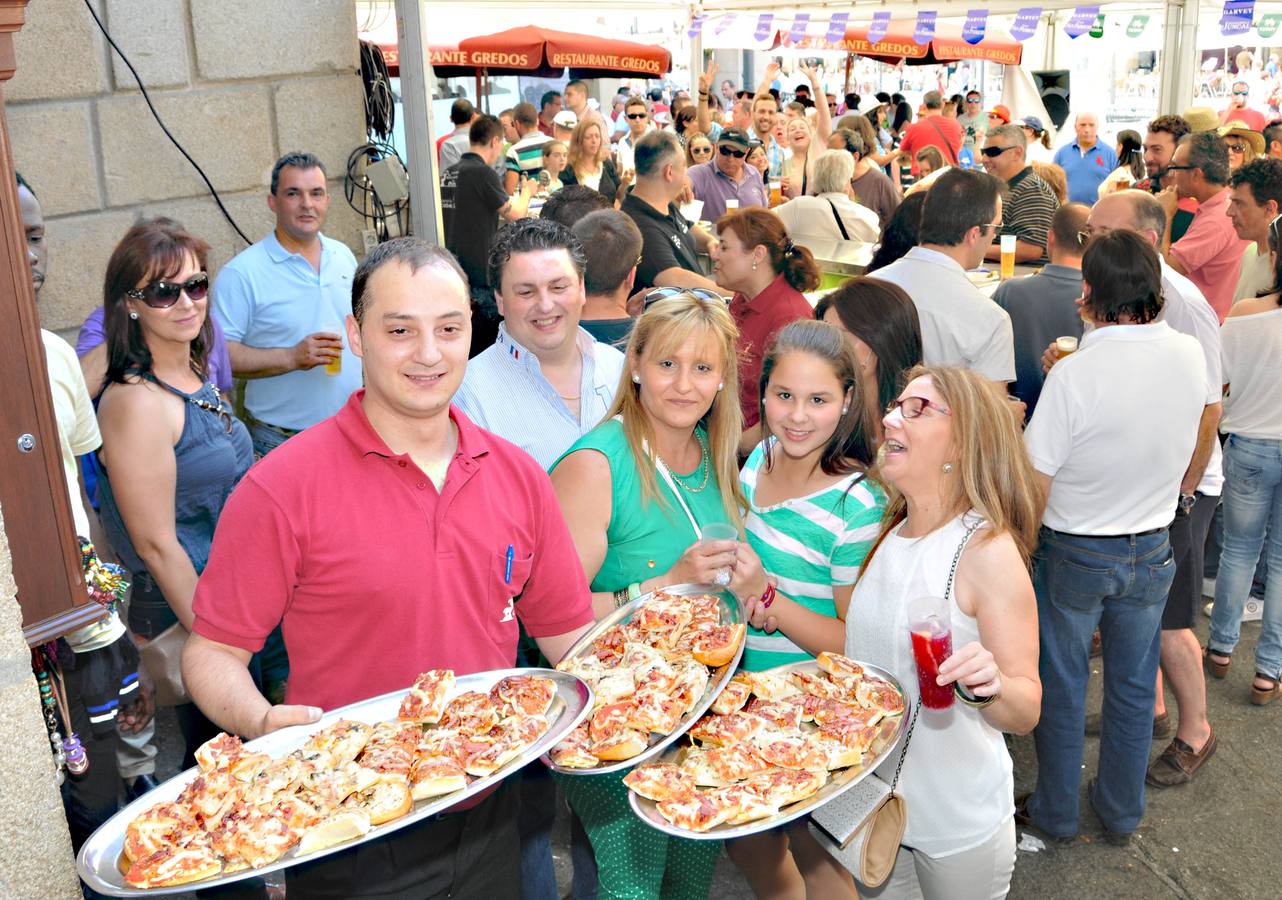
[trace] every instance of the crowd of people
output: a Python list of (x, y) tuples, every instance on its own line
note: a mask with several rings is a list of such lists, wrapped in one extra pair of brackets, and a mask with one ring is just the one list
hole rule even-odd
[[(1228, 673), (1253, 581), (1267, 585), (1250, 699), (1263, 706), (1282, 692), (1282, 418), (1272, 390), (1282, 378), (1282, 134), (1231, 109), (1162, 116), (1108, 148), (1092, 113), (1077, 113), (1073, 138), (1051, 156), (1045, 127), (971, 91), (949, 99), (928, 91), (916, 116), (901, 97), (826, 96), (814, 70), (781, 108), (773, 65), (756, 92), (716, 86), (716, 64), (700, 75), (695, 96), (619, 96), (608, 118), (593, 108), (582, 81), (492, 118), (457, 100), (440, 150), (444, 247), (406, 236), (377, 246), (361, 262), (323, 231), (330, 199), (323, 163), (301, 151), (276, 161), (267, 199), (276, 227), (215, 273), (203, 239), (167, 217), (138, 221), (117, 244), (75, 350), (44, 332), (76, 528), (129, 570), (128, 613), (67, 638), (67, 658), (108, 652), (119, 684), (140, 668), (132, 646), (184, 628), (179, 720), (187, 755), (220, 728), (250, 739), (408, 684), (426, 667), (468, 672), (558, 661), (594, 621), (647, 592), (682, 583), (723, 583), (743, 604), (750, 626), (742, 666), (756, 671), (833, 650), (888, 669), (918, 701), (906, 607), (919, 596), (939, 597), (951, 616), (953, 649), (937, 679), (963, 701), (923, 716), (902, 758), (907, 829), (888, 881), (873, 888), (857, 881), (801, 824), (730, 842), (724, 848), (759, 897), (1004, 897), (1015, 865), (1016, 824), (1058, 842), (1078, 835), (1085, 735), (1099, 734), (1099, 774), (1085, 793), (1110, 842), (1125, 843), (1142, 823), (1147, 790), (1190, 782), (1216, 750), (1203, 677)], [(631, 813), (620, 775), (553, 777), (535, 764), (472, 805), (288, 872), (287, 891), (302, 896), (557, 896), (549, 839), (559, 794), (571, 808), (575, 898), (706, 897), (722, 844), (665, 837)], [(155, 785), (150, 689), (121, 690), (116, 728), (82, 728), (95, 777), (63, 784), (77, 847), (114, 808)], [(814, 240), (875, 246), (867, 273), (822, 294)], [(971, 275), (998, 254), (997, 237), (1013, 236), (1016, 259), (1041, 269), (986, 294)], [(18, 186), (35, 289), (48, 277), (38, 186)], [(1038, 754), (1035, 791), (1017, 798), (1005, 735), (1032, 733)], [(1194, 633), (1207, 565), (1218, 565), (1208, 647)], [(1091, 656), (1103, 658), (1104, 706), (1086, 711)], [(703, 540), (705, 528), (727, 523), (737, 539)], [(1150, 760), (1153, 737), (1172, 739)]]

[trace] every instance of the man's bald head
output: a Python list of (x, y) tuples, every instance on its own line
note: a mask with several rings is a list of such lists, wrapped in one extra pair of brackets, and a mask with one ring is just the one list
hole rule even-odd
[(1165, 232), (1166, 224), (1165, 212), (1159, 201), (1148, 192), (1137, 190), (1126, 190), (1107, 195), (1096, 202), (1089, 214), (1089, 230), (1092, 234), (1110, 230), (1128, 230), (1140, 234), (1155, 245), (1159, 245)]

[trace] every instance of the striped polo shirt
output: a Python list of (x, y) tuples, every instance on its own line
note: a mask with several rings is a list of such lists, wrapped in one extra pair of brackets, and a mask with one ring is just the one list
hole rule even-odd
[(543, 167), (543, 145), (553, 139), (538, 131), (525, 136), (509, 147), (506, 154), (506, 167), (508, 171), (515, 171), (523, 173), (532, 178), (537, 176)]
[[(765, 571), (777, 579), (779, 592), (813, 612), (836, 618), (832, 587), (853, 584), (878, 532), (887, 497), (879, 485), (859, 471), (813, 493), (763, 508), (756, 502), (756, 487), (765, 459), (764, 442), (755, 448), (739, 475), (749, 506), (745, 524), (749, 543), (761, 560)], [(742, 667), (752, 672), (811, 658), (781, 631), (770, 634), (749, 627)]]
[(1047, 237), (1053, 215), (1060, 205), (1057, 197), (1047, 182), (1030, 167), (1026, 167), (1008, 182), (1009, 192), (1003, 204), (1001, 234), (1013, 234), (1019, 239), (1042, 248), (1043, 253), (1038, 262), (1047, 262)]

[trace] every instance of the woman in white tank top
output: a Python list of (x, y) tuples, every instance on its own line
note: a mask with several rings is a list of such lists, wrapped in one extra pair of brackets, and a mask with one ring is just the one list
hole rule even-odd
[[(945, 709), (919, 711), (898, 785), (907, 805), (907, 829), (891, 876), (876, 890), (860, 885), (860, 897), (964, 900), (1006, 897), (1015, 858), (1012, 766), (1001, 732), (1028, 733), (1038, 721), (1041, 703), (1036, 604), (1028, 569), (1040, 515), (1040, 487), (1009, 409), (991, 382), (968, 370), (918, 366), (886, 418), (881, 475), (893, 487), (881, 538), (867, 560), (847, 613), (845, 654), (890, 670), (899, 680), (911, 706), (919, 695), (906, 612), (908, 602), (921, 596), (948, 597), (953, 653), (939, 668), (942, 681), (959, 685), (974, 699)], [(900, 754), (894, 751), (880, 774), (890, 781)], [(750, 607), (753, 621), (769, 619)]]

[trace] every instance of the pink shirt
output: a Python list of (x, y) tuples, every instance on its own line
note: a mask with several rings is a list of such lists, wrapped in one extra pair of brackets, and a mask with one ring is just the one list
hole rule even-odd
[(252, 468), (231, 496), (218, 523), (209, 563), (199, 580), (194, 599), (195, 631), (209, 639), (256, 652), (275, 625), (281, 621), (290, 664), (286, 703), (333, 708), (409, 686), (420, 672), (437, 667), (454, 669), (458, 675), (515, 665), (519, 622), (533, 638), (564, 634), (593, 621), (588, 585), (547, 474), (526, 452), (472, 424), (457, 408), (450, 408), (460, 438), (440, 494), (408, 455), (393, 453), (367, 420), (358, 390), (336, 415), (300, 433)]
[(1243, 256), (1248, 242), (1239, 238), (1227, 214), (1230, 190), (1227, 187), (1200, 204), (1186, 233), (1170, 247), (1171, 257), (1178, 262), (1192, 282), (1201, 290), (1222, 324), (1231, 306)]

